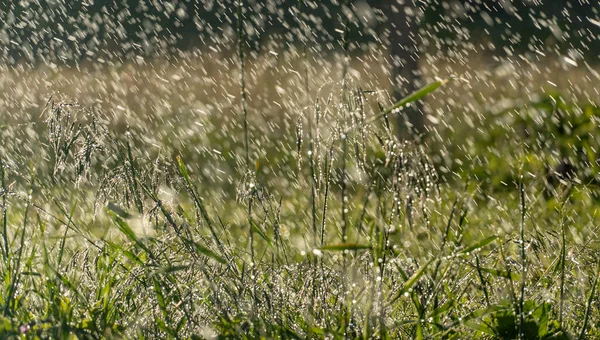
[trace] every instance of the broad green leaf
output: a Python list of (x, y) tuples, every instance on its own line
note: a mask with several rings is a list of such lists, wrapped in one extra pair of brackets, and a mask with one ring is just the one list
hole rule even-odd
[(447, 78), (442, 80), (431, 83), (412, 93), (406, 97), (397, 102), (393, 105), (384, 111), (384, 114), (388, 114), (411, 103), (415, 102), (421, 99), (427, 95), (433, 92), (443, 85), (450, 81), (453, 78)]
[(450, 81), (454, 77), (450, 77), (442, 80), (431, 83), (412, 93), (406, 97), (397, 102), (393, 105), (367, 121), (367, 124), (371, 123), (380, 119), (397, 110), (421, 99), (427, 95), (433, 92), (443, 85)]
[[(388, 115), (404, 107), (413, 102), (417, 101), (422, 98), (438, 89), (441, 86), (445, 84), (456, 77), (453, 76), (452, 77), (446, 78), (442, 80), (431, 83), (414, 92), (406, 97), (397, 102), (389, 108), (382, 110), (380, 105), (380, 113), (374, 116), (364, 123), (368, 125), (382, 118), (386, 119), (386, 126), (389, 125), (387, 118)], [(351, 128), (345, 132), (351, 131), (353, 129)]]

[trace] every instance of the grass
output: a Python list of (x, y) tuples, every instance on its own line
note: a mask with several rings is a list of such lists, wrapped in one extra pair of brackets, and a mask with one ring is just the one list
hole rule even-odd
[[(290, 129), (297, 133), (262, 139), (251, 133), (247, 144), (242, 128), (224, 130), (207, 144), (159, 143), (150, 127), (137, 120), (124, 134), (101, 109), (51, 100), (43, 112), (38, 134), (21, 127), (5, 127), (2, 135), (3, 151), (0, 168), (3, 234), (0, 332), (8, 336), (102, 338), (198, 338), (215, 336), (305, 338), (547, 338), (598, 337), (597, 282), (597, 173), (594, 155), (599, 143), (592, 132), (600, 113), (594, 104), (576, 105), (557, 95), (548, 96), (487, 117), (488, 128), (469, 135), (464, 144), (440, 146), (434, 138), (420, 145), (395, 138), (393, 114), (404, 105), (436, 89), (441, 83), (431, 85), (394, 109), (377, 110), (379, 98), (347, 82), (326, 98), (314, 97)], [(182, 121), (166, 133), (165, 137), (201, 133)], [(565, 159), (578, 168), (575, 177), (549, 171)], [(436, 150), (457, 161), (449, 166)]]
[[(573, 95), (533, 94), (553, 73), (539, 70), (540, 60), (522, 60), (522, 78), (474, 91), (504, 71), (512, 62), (499, 65), (495, 71), (472, 73), (489, 65), (437, 65), (435, 54), (428, 55), (425, 76), (460, 71), (460, 80), (436, 79), (422, 90), (394, 104), (376, 89), (389, 87), (389, 74), (378, 66), (387, 58), (374, 52), (354, 63), (345, 51), (343, 64), (325, 59), (312, 66), (307, 49), (264, 56), (244, 53), (243, 1), (237, 3), (238, 58), (171, 56), (175, 60), (136, 60), (137, 64), (99, 68), (95, 65), (45, 70), (6, 70), (0, 88), (10, 92), (0, 103), (7, 112), (28, 112), (26, 119), (8, 113), (0, 128), (0, 200), (2, 211), (0, 326), (1, 337), (52, 338), (374, 338), (458, 339), (462, 338), (547, 339), (594, 338), (600, 336), (597, 298), (598, 268), (598, 138), (594, 132), (600, 117), (598, 106)], [(425, 98), (430, 108), (429, 131), (421, 144), (398, 140), (393, 131), (404, 106)], [(35, 97), (60, 87), (65, 97), (42, 102)], [(573, 90), (569, 77), (598, 73), (581, 68), (558, 79)], [(486, 99), (512, 92), (518, 97), (508, 104)], [(588, 99), (593, 90), (587, 82), (578, 92)]]

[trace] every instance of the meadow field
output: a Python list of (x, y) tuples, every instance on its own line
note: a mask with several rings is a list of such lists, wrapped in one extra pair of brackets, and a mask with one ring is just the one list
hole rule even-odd
[[(334, 57), (305, 67), (307, 60), (273, 52), (250, 57), (242, 72), (252, 75), (243, 89), (247, 102), (241, 106), (239, 67), (234, 59), (210, 53), (151, 60), (137, 59), (120, 65), (4, 67), (0, 83), (0, 178), (1, 236), (0, 333), (6, 338), (254, 338), (579, 339), (600, 337), (598, 230), (600, 119), (597, 98), (598, 68), (583, 61), (538, 55), (499, 59), (477, 56), (430, 55), (422, 60), (423, 89), (395, 104), (389, 97), (390, 75), (383, 66), (385, 55), (353, 56), (347, 66)], [(404, 109), (419, 99), (426, 105), (428, 131), (417, 139), (400, 140), (394, 130)]]

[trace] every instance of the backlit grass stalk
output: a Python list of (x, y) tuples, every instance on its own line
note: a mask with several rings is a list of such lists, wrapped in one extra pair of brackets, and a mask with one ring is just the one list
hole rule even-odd
[[(510, 298), (513, 306), (515, 313), (520, 313), (518, 303), (516, 298), (515, 291), (514, 283), (512, 277), (512, 271), (508, 262), (508, 260), (504, 251), (504, 246), (499, 238), (498, 240), (499, 254), (505, 266), (506, 275), (509, 285), (508, 284)], [(521, 333), (519, 332), (518, 337)], [(514, 320), (517, 321), (519, 320)]]
[(519, 306), (519, 336), (522, 340), (525, 338), (524, 327), (524, 300), (526, 280), (526, 264), (525, 241), (525, 225), (526, 211), (525, 192), (523, 180), (522, 175), (520, 180), (519, 185), (521, 208), (520, 240), (521, 248), (521, 262), (522, 274), (520, 291)]
[(585, 312), (582, 326), (578, 339), (582, 340), (586, 338), (586, 334), (587, 324), (589, 320), (594, 300), (595, 291), (600, 277), (600, 264), (598, 264), (598, 267), (593, 284), (591, 288), (590, 294), (589, 294)]
[(316, 156), (314, 148), (313, 129), (313, 119), (311, 115), (309, 118), (309, 159), (310, 179), (311, 201), (311, 212), (313, 240), (313, 247), (317, 248), (318, 242), (317, 220), (316, 203), (316, 181), (315, 164), (314, 160)]
[[(243, 115), (244, 140), (245, 150), (245, 160), (246, 168), (250, 169), (249, 142), (249, 128), (247, 106), (247, 97), (245, 79), (245, 55), (244, 51), (245, 37), (245, 31), (243, 15), (243, 0), (238, 0), (237, 15), (238, 53), (240, 65), (240, 77), (241, 103)], [(248, 200), (247, 211), (247, 217), (249, 225), (249, 235), (251, 258), (251, 273), (255, 278), (256, 270), (254, 240), (254, 234), (252, 216), (252, 207), (255, 190), (252, 187), (249, 199)], [(252, 285), (253, 305), (253, 311), (255, 307), (256, 297), (255, 291), (256, 287), (255, 284)]]
[(2, 159), (0, 159), (0, 188), (2, 191), (1, 195), (2, 199), (2, 231), (3, 231), (2, 235), (4, 244), (3, 245), (3, 252), (4, 260), (7, 261), (9, 256), (9, 246), (7, 232), (7, 188), (5, 174), (5, 170), (4, 165)]
[[(346, 243), (348, 241), (347, 232), (348, 223), (347, 212), (347, 177), (346, 179), (347, 173), (348, 135), (342, 131), (340, 137), (342, 140), (342, 158), (341, 181), (341, 235), (342, 243)], [(341, 278), (343, 299), (347, 301), (348, 295), (347, 296), (348, 289), (346, 276), (347, 272), (348, 260), (346, 251), (342, 251), (342, 260), (343, 264), (341, 270)], [(343, 105), (343, 122), (346, 122), (347, 112), (350, 108), (350, 105), (347, 98), (347, 100)], [(345, 322), (344, 327), (348, 328), (349, 321), (347, 317), (344, 317)], [(347, 306), (342, 306), (343, 313), (346, 314)], [(347, 95), (348, 90), (344, 90), (342, 94)], [(345, 127), (345, 123), (341, 125)]]
[(253, 281), (252, 285), (253, 313), (256, 306), (256, 284), (254, 281), (256, 278), (257, 264), (255, 261), (255, 255), (254, 228), (252, 216), (252, 208), (255, 191), (254, 186), (251, 190), (250, 196), (248, 199), (247, 212), (247, 216), (249, 227), (249, 241), (250, 245), (251, 265), (251, 269), (250, 269)]
[[(379, 253), (376, 259), (377, 265), (379, 272), (375, 273), (377, 276), (375, 282), (378, 282), (377, 292), (378, 290), (378, 301), (379, 309), (378, 313), (380, 337), (382, 339), (387, 338), (387, 331), (385, 323), (385, 319), (384, 286), (385, 270), (388, 258), (387, 259), (389, 238), (389, 231), (386, 222), (392, 223), (391, 218), (387, 221), (385, 211), (381, 211), (381, 221), (385, 224), (381, 226), (381, 240), (379, 246)], [(394, 202), (392, 202), (392, 211), (394, 208)]]
[(438, 308), (439, 301), (438, 292), (438, 288), (442, 281), (443, 277), (436, 283), (442, 262), (442, 258), (444, 257), (444, 252), (449, 236), (453, 219), (455, 214), (457, 205), (458, 203), (458, 199), (455, 199), (451, 209), (450, 215), (448, 219), (439, 252), (440, 252), (439, 258), (436, 263), (432, 278), (432, 285), (437, 286), (432, 290), (431, 295), (425, 303), (423, 308), (426, 309), (429, 303), (433, 300), (433, 308), (434, 310)]
[[(311, 216), (313, 240), (313, 248), (316, 250), (318, 246), (317, 213), (316, 208), (316, 177), (314, 160), (316, 156), (314, 152), (313, 127), (313, 118), (311, 114), (309, 117), (309, 125), (308, 129), (309, 137), (309, 159), (310, 179), (311, 201)], [(317, 283), (316, 281), (318, 276), (317, 274), (319, 257), (314, 255), (313, 263), (312, 267), (313, 275), (312, 281), (311, 310), (314, 310), (314, 305), (316, 297)]]
[(476, 267), (479, 279), (480, 279), (481, 285), (483, 291), (486, 304), (487, 307), (491, 306), (490, 305), (489, 296), (487, 288), (487, 281), (484, 279), (481, 268), (479, 256), (478, 254), (475, 254), (476, 263)]
[(560, 266), (560, 287), (559, 310), (559, 325), (563, 327), (564, 301), (565, 294), (566, 262), (566, 229), (565, 206), (568, 200), (570, 191), (565, 194), (559, 211), (560, 215), (561, 241)]
[(325, 157), (325, 185), (323, 201), (323, 205), (321, 225), (321, 230), (320, 245), (323, 246), (325, 237), (326, 225), (328, 202), (330, 192), (331, 170), (331, 165), (333, 157), (333, 147), (330, 147)]

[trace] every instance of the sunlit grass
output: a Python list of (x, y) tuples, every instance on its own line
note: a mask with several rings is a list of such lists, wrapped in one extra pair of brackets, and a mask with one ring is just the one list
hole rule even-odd
[[(245, 148), (239, 113), (223, 123), (207, 112), (204, 121), (183, 116), (169, 122), (163, 130), (154, 130), (153, 119), (130, 118), (129, 127), (115, 127), (112, 113), (99, 107), (52, 101), (38, 111), (38, 127), (12, 126), (3, 130), (2, 181), (1, 198), (6, 239), (1, 241), (3, 282), (0, 302), (3, 312), (1, 332), (43, 336), (183, 338), (221, 334), (238, 337), (461, 338), (486, 337), (565, 338), (570, 335), (597, 336), (598, 312), (593, 304), (597, 277), (597, 170), (591, 153), (599, 144), (589, 129), (600, 115), (595, 105), (575, 106), (565, 98), (552, 97), (493, 115), (495, 123), (463, 140), (468, 149), (428, 140), (422, 145), (396, 139), (392, 113), (376, 111), (381, 98), (348, 83), (297, 104), (298, 117), (282, 129), (273, 128), (273, 135), (258, 134), (264, 126), (250, 130), (249, 164), (244, 160)], [(561, 177), (551, 171), (564, 158), (577, 168), (576, 177)], [(458, 162), (448, 165), (443, 160), (450, 155)], [(433, 93), (442, 101), (444, 92)], [(448, 129), (442, 137), (452, 137)]]

